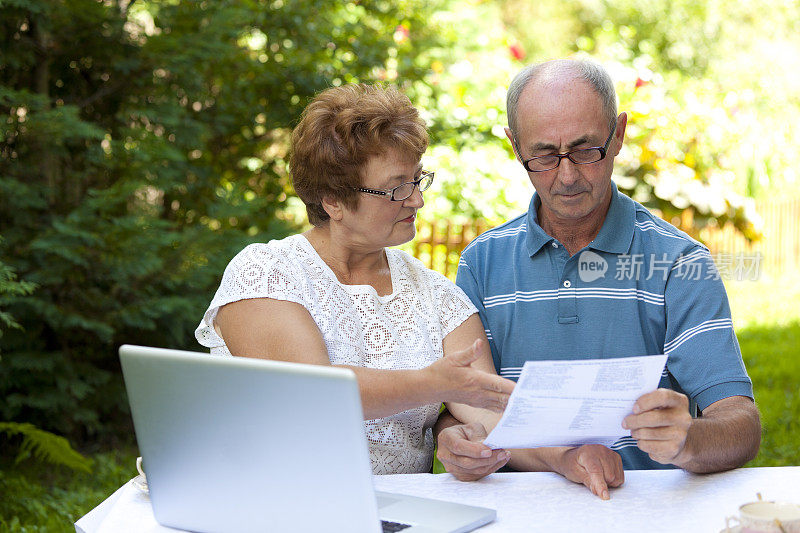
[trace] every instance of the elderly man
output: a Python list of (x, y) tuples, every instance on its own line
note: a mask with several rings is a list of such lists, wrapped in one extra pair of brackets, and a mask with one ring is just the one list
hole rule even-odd
[(694, 472), (713, 472), (738, 467), (754, 457), (760, 444), (760, 420), (732, 324), (725, 290), (706, 248), (619, 192), (611, 179), (614, 161), (623, 144), (627, 114), (618, 112), (612, 79), (602, 67), (589, 61), (560, 60), (526, 67), (513, 81), (506, 96), (509, 126), (505, 131), (536, 190), (527, 213), (479, 236), (463, 251), (456, 280), (477, 307), (487, 333), (495, 366), (502, 376), (515, 379), (526, 360), (566, 360), (668, 354), (667, 364), (657, 391), (641, 396), (622, 425), (632, 433), (609, 448), (600, 445), (492, 451), (481, 442), (500, 417), (471, 408), (443, 414), (438, 424), (438, 456), (448, 470), (461, 480), (478, 479), (506, 465), (516, 470), (552, 470), (585, 485), (604, 500), (610, 496), (607, 488), (621, 485), (625, 469), (681, 468)]

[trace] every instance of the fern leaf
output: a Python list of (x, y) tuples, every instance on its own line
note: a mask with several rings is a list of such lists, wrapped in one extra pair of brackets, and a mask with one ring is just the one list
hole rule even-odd
[(40, 461), (62, 466), (75, 470), (81, 470), (87, 472), (91, 471), (92, 461), (74, 450), (66, 439), (60, 436), (40, 429), (30, 423), (0, 422), (0, 433), (5, 433), (10, 436), (20, 436), (22, 440), (19, 453), (16, 459), (17, 464), (30, 457)]

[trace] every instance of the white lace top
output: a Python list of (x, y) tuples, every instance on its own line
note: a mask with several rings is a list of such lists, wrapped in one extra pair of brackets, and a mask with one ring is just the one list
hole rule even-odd
[[(385, 369), (410, 369), (423, 368), (443, 356), (442, 342), (446, 335), (477, 311), (463, 291), (445, 277), (426, 268), (421, 262), (401, 250), (386, 249), (393, 291), (390, 295), (381, 296), (369, 285), (343, 285), (303, 235), (295, 235), (285, 239), (249, 245), (232, 259), (225, 271), (219, 288), (195, 333), (198, 342), (211, 349), (211, 354), (230, 355), (224, 341), (214, 329), (214, 320), (220, 306), (246, 298), (270, 298), (295, 302), (307, 308), (322, 333), (331, 363)], [(365, 421), (373, 472), (378, 474), (427, 472), (431, 468), (433, 453), (432, 427), (438, 416), (439, 404), (418, 407), (384, 418)]]

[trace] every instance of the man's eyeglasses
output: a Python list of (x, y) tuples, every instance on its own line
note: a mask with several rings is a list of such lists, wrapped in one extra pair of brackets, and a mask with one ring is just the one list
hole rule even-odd
[[(531, 158), (522, 162), (523, 166), (530, 172), (542, 172), (554, 169), (559, 166), (562, 159), (567, 158), (573, 163), (579, 165), (595, 163), (605, 158), (610, 142), (615, 131), (616, 123), (612, 125), (611, 131), (603, 146), (573, 150), (563, 154), (552, 154), (541, 156)], [(519, 152), (518, 144), (517, 148)]]
[(403, 201), (410, 197), (413, 193), (415, 188), (419, 188), (420, 192), (423, 192), (431, 186), (434, 178), (434, 172), (423, 171), (419, 178), (414, 181), (403, 183), (389, 190), (380, 190), (362, 187), (353, 187), (357, 191), (380, 196), (389, 196), (390, 201)]

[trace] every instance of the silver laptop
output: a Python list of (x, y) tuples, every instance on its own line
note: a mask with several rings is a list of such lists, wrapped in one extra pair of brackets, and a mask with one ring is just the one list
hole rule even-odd
[[(157, 348), (123, 345), (119, 353), (138, 443), (147, 477), (154, 517), (162, 525), (199, 532), (382, 532), (382, 526), (405, 533), (467, 532), (494, 520), (497, 513), (491, 509), (374, 491), (358, 386), (353, 372), (346, 369), (205, 354)], [(404, 529), (381, 521), (411, 526)]]

